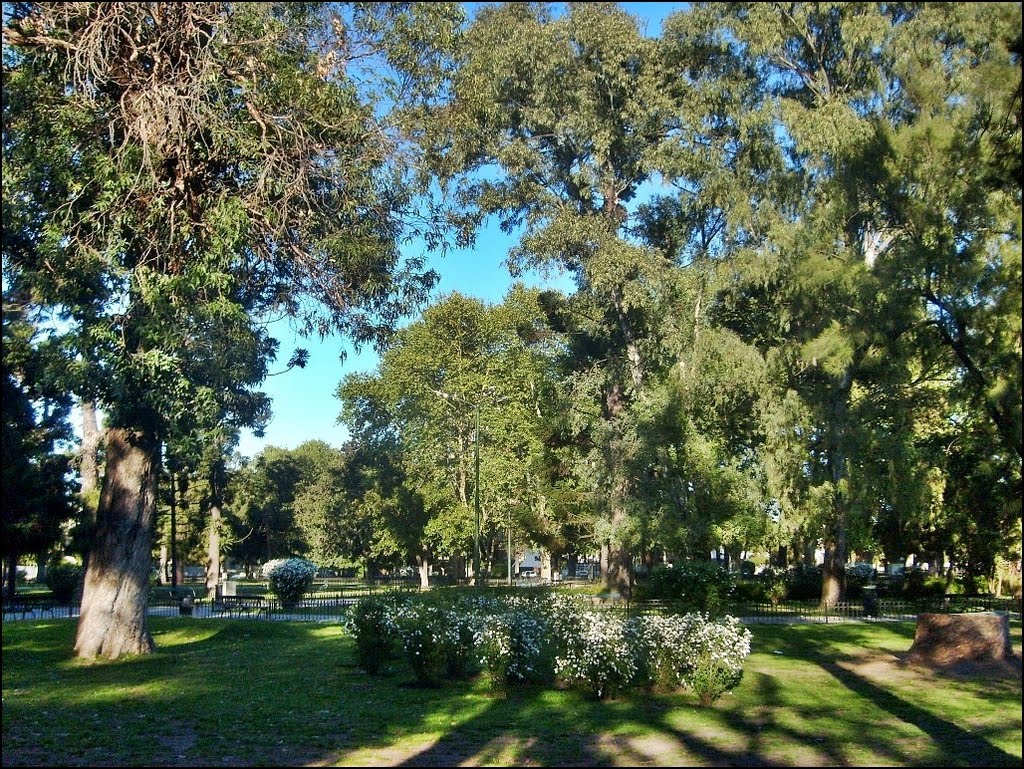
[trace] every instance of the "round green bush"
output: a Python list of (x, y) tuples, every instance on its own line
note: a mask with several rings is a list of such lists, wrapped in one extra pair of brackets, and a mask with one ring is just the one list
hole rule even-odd
[(353, 607), (350, 617), (349, 628), (356, 641), (357, 661), (360, 667), (369, 674), (378, 674), (392, 652), (397, 632), (392, 616), (392, 606), (378, 598), (370, 596), (362, 599)]
[(278, 598), (285, 609), (291, 609), (295, 607), (312, 585), (318, 569), (314, 563), (302, 558), (293, 557), (271, 560), (262, 566), (262, 575), (268, 580), (271, 590)]
[(823, 582), (823, 571), (820, 565), (810, 565), (802, 564), (789, 569), (786, 576), (786, 596), (792, 600), (816, 600), (821, 598)]
[(46, 582), (53, 594), (55, 600), (59, 603), (64, 604), (71, 603), (81, 586), (84, 575), (83, 567), (75, 563), (61, 561), (50, 566), (46, 575)]
[(714, 561), (685, 561), (676, 564), (671, 568), (659, 565), (638, 582), (634, 597), (639, 600), (658, 599), (677, 601), (684, 611), (708, 612), (713, 615), (723, 613), (727, 602), (734, 597), (735, 576)]

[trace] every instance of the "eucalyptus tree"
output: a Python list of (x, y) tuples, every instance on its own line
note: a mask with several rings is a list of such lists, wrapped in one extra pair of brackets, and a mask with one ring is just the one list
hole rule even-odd
[[(406, 105), (437, 92), (462, 13), (448, 4), (47, 3), (13, 5), (4, 22), (4, 194), (4, 277), (56, 324), (77, 378), (76, 390), (99, 404), (107, 416), (106, 467), (75, 650), (83, 658), (149, 652), (153, 646), (145, 618), (157, 469), (163, 440), (188, 421), (210, 426), (227, 417), (257, 427), (266, 416), (266, 399), (256, 391), (278, 346), (260, 322), (284, 312), (305, 331), (342, 332), (359, 344), (379, 342), (433, 282), (416, 258), (404, 262), (397, 244), (413, 205), (410, 144), (400, 138)], [(224, 381), (216, 356), (228, 348), (255, 363), (243, 379)]]

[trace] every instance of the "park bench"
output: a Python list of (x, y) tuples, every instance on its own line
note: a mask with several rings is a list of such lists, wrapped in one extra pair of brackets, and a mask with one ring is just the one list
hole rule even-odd
[(181, 615), (191, 615), (197, 598), (196, 592), (193, 588), (180, 586), (176, 587), (161, 587), (151, 589), (149, 600), (149, 606), (177, 606)]
[(252, 595), (222, 596), (215, 600), (212, 606), (213, 613), (239, 617), (257, 617), (261, 614), (266, 615), (268, 609), (264, 596)]

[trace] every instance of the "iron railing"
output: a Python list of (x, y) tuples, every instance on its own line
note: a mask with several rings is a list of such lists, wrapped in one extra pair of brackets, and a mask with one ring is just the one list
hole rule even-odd
[[(935, 598), (917, 599), (879, 598), (868, 610), (864, 601), (843, 602), (831, 607), (821, 607), (816, 601), (740, 602), (724, 605), (715, 613), (735, 616), (746, 622), (769, 623), (871, 621), (914, 621), (920, 613), (1006, 612), (1014, 619), (1021, 619), (1021, 599), (950, 595)], [(396, 592), (415, 592), (415, 587), (404, 583), (388, 585), (347, 586), (343, 589), (322, 590), (309, 594), (295, 606), (285, 607), (273, 595), (249, 594), (262, 599), (247, 606), (244, 601), (233, 608), (212, 596), (193, 598), (185, 605), (181, 599), (192, 591), (159, 591), (151, 595), (148, 610), (151, 616), (189, 616), (195, 618), (216, 618), (235, 617), (325, 622), (337, 621), (363, 596)], [(78, 617), (79, 604), (60, 604), (47, 597), (28, 596), (3, 603), (3, 621), (16, 620)], [(637, 601), (603, 600), (595, 597), (592, 604), (597, 608), (625, 611), (630, 614), (657, 613), (667, 614), (684, 613), (692, 608), (681, 602), (664, 600)]]

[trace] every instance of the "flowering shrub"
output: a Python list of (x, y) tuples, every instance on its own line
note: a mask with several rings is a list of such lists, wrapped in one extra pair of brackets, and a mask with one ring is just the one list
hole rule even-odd
[(682, 676), (686, 686), (697, 694), (701, 705), (708, 706), (740, 683), (743, 673), (742, 664), (750, 652), (751, 632), (741, 627), (737, 618), (729, 617), (717, 622), (708, 622), (706, 615), (697, 615), (697, 620), (690, 625), (690, 643), (691, 664)]
[(390, 654), (397, 636), (397, 628), (393, 620), (393, 607), (386, 601), (373, 597), (368, 597), (358, 602), (353, 608), (345, 623), (346, 629), (356, 638), (357, 660), (360, 667), (371, 675), (379, 672)]
[(439, 676), (444, 664), (446, 647), (458, 640), (444, 637), (450, 632), (444, 622), (444, 611), (434, 606), (419, 604), (401, 608), (396, 619), (401, 647), (418, 682), (422, 684), (433, 684)]
[(691, 641), (694, 634), (694, 625), (701, 620), (699, 615), (690, 614), (682, 616), (640, 616), (633, 621), (633, 636), (635, 640), (638, 669), (638, 680), (648, 682), (656, 688), (670, 690), (686, 685), (686, 675), (692, 670)]
[(447, 675), (451, 678), (467, 678), (479, 669), (474, 655), (476, 634), (482, 622), (482, 615), (477, 613), (450, 611), (446, 611), (443, 621), (446, 625), (443, 641), (442, 654)]
[(602, 612), (591, 611), (582, 613), (581, 620), (582, 625), (578, 643), (571, 644), (555, 659), (555, 672), (557, 677), (571, 686), (579, 686), (590, 690), (600, 699), (631, 682), (637, 673), (635, 646), (625, 620)]
[(543, 622), (520, 609), (484, 618), (474, 638), (480, 663), (487, 672), (494, 686), (502, 686), (507, 682), (523, 682), (539, 678), (541, 671), (541, 658), (546, 629)]
[(418, 683), (425, 685), (431, 685), (444, 675), (454, 678), (467, 677), (474, 671), (473, 648), (479, 617), (473, 613), (460, 612), (431, 603), (394, 601), (391, 605), (391, 621), (395, 635)]
[(443, 676), (463, 677), (482, 669), (494, 686), (555, 679), (590, 691), (600, 699), (632, 684), (672, 689), (683, 686), (695, 692), (703, 705), (710, 704), (741, 682), (743, 662), (749, 654), (751, 634), (733, 617), (713, 621), (708, 614), (636, 617), (627, 619), (613, 612), (588, 610), (582, 600), (572, 597), (474, 596), (451, 601), (444, 597), (416, 598), (391, 596), (366, 598), (357, 603), (346, 621), (346, 628), (355, 636), (360, 665), (370, 672), (378, 671), (393, 647), (400, 646), (418, 682), (430, 685)]
[(286, 609), (295, 607), (312, 584), (318, 568), (314, 563), (302, 558), (273, 559), (262, 566), (262, 576), (268, 580), (272, 591)]

